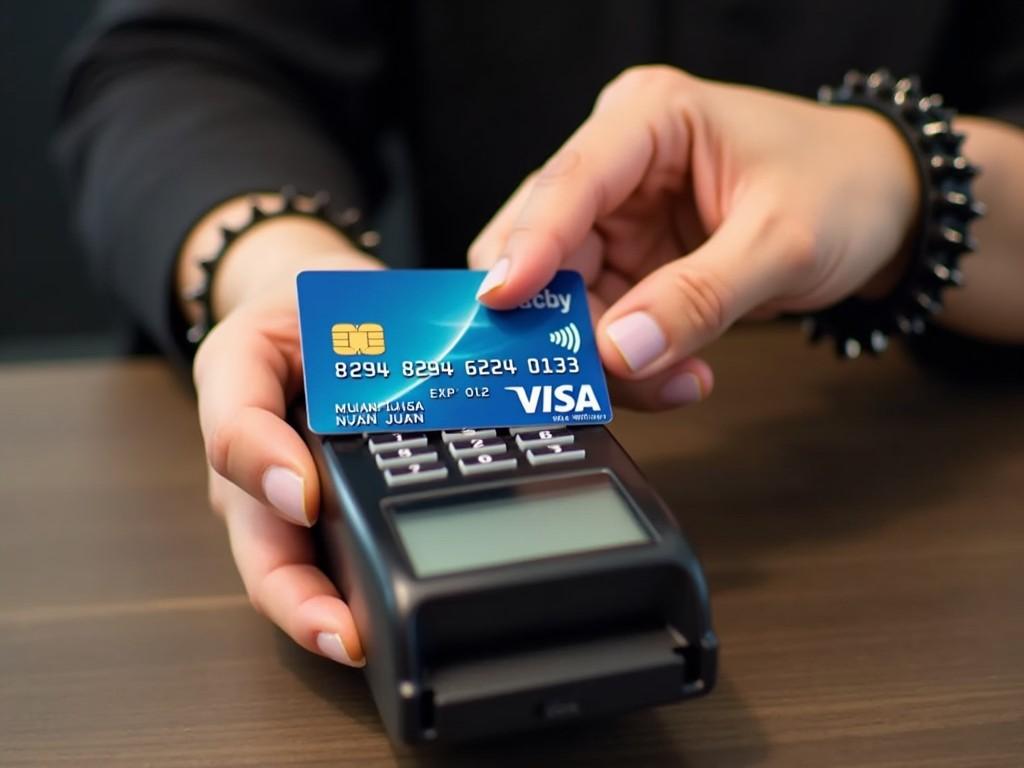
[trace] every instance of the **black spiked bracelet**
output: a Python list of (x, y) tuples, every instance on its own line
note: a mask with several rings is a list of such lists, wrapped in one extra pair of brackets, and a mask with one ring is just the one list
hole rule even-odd
[(280, 207), (274, 210), (266, 210), (260, 207), (258, 197), (254, 195), (249, 199), (250, 211), (248, 220), (237, 229), (221, 226), (222, 239), (218, 251), (198, 262), (203, 274), (202, 283), (185, 298), (197, 306), (197, 320), (187, 329), (187, 340), (197, 346), (210, 331), (214, 321), (212, 301), (214, 279), (219, 265), (235, 241), (254, 227), (268, 220), (285, 217), (300, 217), (319, 220), (331, 225), (352, 242), (369, 253), (374, 253), (380, 241), (379, 233), (363, 227), (363, 214), (358, 208), (349, 207), (337, 212), (331, 210), (329, 194), (323, 190), (311, 195), (300, 195), (293, 187), (285, 187), (280, 192), (282, 202)]
[(812, 342), (831, 335), (841, 358), (857, 358), (864, 350), (876, 355), (887, 348), (889, 337), (897, 333), (908, 335), (924, 334), (931, 317), (942, 310), (942, 293), (947, 287), (963, 285), (959, 258), (976, 247), (970, 232), (970, 222), (985, 210), (973, 197), (972, 182), (978, 171), (961, 153), (964, 135), (953, 130), (954, 110), (944, 107), (941, 95), (924, 96), (916, 76), (895, 80), (887, 70), (880, 69), (866, 76), (856, 71), (848, 72), (839, 88), (821, 87), (818, 96), (819, 103), (862, 106), (882, 114), (899, 130), (914, 154), (920, 184), (921, 214), (910, 263), (897, 285), (887, 296), (874, 300), (851, 297), (805, 318), (805, 324)]

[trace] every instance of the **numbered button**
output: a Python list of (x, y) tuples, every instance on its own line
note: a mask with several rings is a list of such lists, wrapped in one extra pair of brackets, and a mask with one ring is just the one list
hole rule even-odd
[(517, 467), (518, 460), (513, 456), (505, 456), (490, 454), (479, 455), (460, 459), (458, 463), (460, 471), (463, 475), (473, 475), (512, 470)]
[(426, 463), (415, 463), (400, 467), (385, 470), (384, 476), (388, 486), (393, 487), (444, 479), (448, 474), (448, 469), (444, 464), (437, 462), (430, 462)]
[(503, 439), (499, 438), (477, 438), (453, 441), (448, 444), (451, 454), (456, 459), (484, 454), (494, 454), (507, 452), (507, 445)]
[(566, 426), (562, 424), (554, 424), (550, 425), (540, 425), (509, 428), (509, 433), (512, 435), (517, 435), (521, 433), (525, 433), (534, 432), (540, 430), (548, 430), (552, 431), (561, 430), (565, 430)]
[(442, 431), (441, 436), (444, 443), (450, 443), (454, 441), (464, 440), (472, 438), (493, 438), (497, 436), (497, 429), (464, 429), (455, 431)]
[(403, 447), (415, 448), (427, 446), (427, 436), (420, 433), (393, 433), (391, 434), (377, 434), (371, 435), (368, 442), (369, 450), (374, 454)]
[(574, 442), (574, 434), (566, 430), (553, 430), (545, 428), (536, 431), (522, 432), (516, 435), (516, 441), (520, 449), (524, 450), (551, 445), (568, 445)]
[(416, 463), (423, 464), (437, 461), (438, 455), (435, 450), (426, 450), (411, 448), (407, 446), (393, 450), (380, 452), (375, 455), (375, 460), (378, 467), (382, 469), (404, 466)]
[(584, 448), (569, 447), (557, 445), (548, 445), (526, 451), (527, 460), (533, 466), (581, 460), (585, 458), (586, 453)]

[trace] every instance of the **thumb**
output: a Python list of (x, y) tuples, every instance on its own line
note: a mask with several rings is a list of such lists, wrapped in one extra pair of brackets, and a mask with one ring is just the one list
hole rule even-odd
[(658, 373), (687, 358), (723, 333), (728, 327), (745, 314), (786, 290), (814, 259), (809, 237), (803, 236), (784, 216), (752, 210), (753, 205), (738, 206), (702, 247), (650, 273), (606, 312), (598, 326), (598, 343), (604, 363), (612, 374), (626, 379), (642, 379)]
[(234, 311), (213, 329), (197, 352), (194, 368), (200, 423), (210, 468), (259, 501), (268, 504), (285, 520), (306, 527), (313, 524), (319, 503), (319, 486), (314, 462), (302, 438), (285, 420), (291, 384), (297, 373), (297, 355), (290, 350), (293, 342), (281, 341), (292, 333), (295, 321), (293, 310), (285, 309), (279, 318), (247, 306)]

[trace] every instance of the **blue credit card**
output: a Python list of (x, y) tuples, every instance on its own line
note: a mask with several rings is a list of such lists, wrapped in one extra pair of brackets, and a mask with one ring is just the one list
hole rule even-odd
[(613, 417), (605, 379), (593, 336), (584, 285), (578, 272), (560, 271), (546, 288), (514, 310), (498, 311), (482, 306), (475, 297), (485, 273), (465, 270), (396, 270), (388, 271), (304, 271), (296, 277), (307, 412), (310, 429), (317, 434), (400, 432), (471, 428), (593, 424), (607, 423)]

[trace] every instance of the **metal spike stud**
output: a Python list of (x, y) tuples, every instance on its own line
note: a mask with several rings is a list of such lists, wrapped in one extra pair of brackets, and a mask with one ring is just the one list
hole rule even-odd
[(947, 173), (951, 172), (961, 178), (971, 178), (976, 175), (979, 171), (978, 167), (970, 164), (963, 156), (959, 156), (951, 158), (938, 152), (930, 157), (929, 162), (932, 169), (939, 173)]
[(802, 323), (802, 328), (811, 343), (816, 343), (822, 339), (828, 332), (827, 325), (818, 318), (807, 316)]
[(870, 89), (877, 91), (887, 89), (891, 87), (893, 83), (893, 79), (891, 73), (884, 68), (880, 68), (869, 75), (867, 79), (867, 84)]
[(870, 341), (870, 346), (872, 351), (876, 354), (880, 353), (888, 347), (888, 336), (883, 332), (879, 330), (875, 330), (871, 332)]
[(296, 202), (298, 195), (297, 190), (292, 186), (286, 186), (281, 190), (282, 204), (281, 211), (296, 211)]
[(842, 354), (848, 359), (855, 359), (859, 357), (862, 351), (862, 347), (859, 341), (853, 338), (847, 338), (842, 346)]
[(964, 234), (960, 231), (952, 227), (945, 226), (940, 229), (940, 235), (943, 240), (948, 243), (955, 246), (960, 246), (964, 244)]
[(359, 243), (365, 248), (374, 249), (381, 243), (381, 237), (379, 233), (373, 230), (369, 230), (359, 235)]
[(949, 190), (940, 197), (942, 203), (962, 216), (969, 220), (983, 216), (986, 212), (986, 208), (983, 203), (971, 200), (970, 195), (958, 190)]
[(937, 314), (941, 309), (942, 305), (931, 296), (924, 292), (918, 292), (915, 297), (917, 304), (930, 314)]
[(900, 79), (895, 83), (895, 91), (906, 93), (920, 90), (920, 84), (918, 76), (908, 76)]
[(963, 282), (963, 274), (958, 268), (949, 266), (940, 262), (932, 262), (930, 265), (930, 271), (934, 279), (945, 285), (962, 286)]
[(322, 214), (327, 208), (330, 202), (330, 196), (328, 192), (324, 191), (319, 191), (312, 199), (312, 213), (315, 215)]
[(357, 223), (362, 217), (362, 212), (357, 208), (351, 207), (344, 210), (341, 214), (337, 216), (336, 221), (342, 228), (349, 227)]
[(843, 81), (843, 85), (852, 90), (860, 89), (864, 83), (864, 75), (856, 70), (851, 70), (844, 75)]
[(959, 252), (972, 252), (976, 250), (977, 246), (976, 242), (973, 237), (964, 233), (951, 226), (943, 226), (940, 230), (940, 237), (943, 242), (952, 247)]

